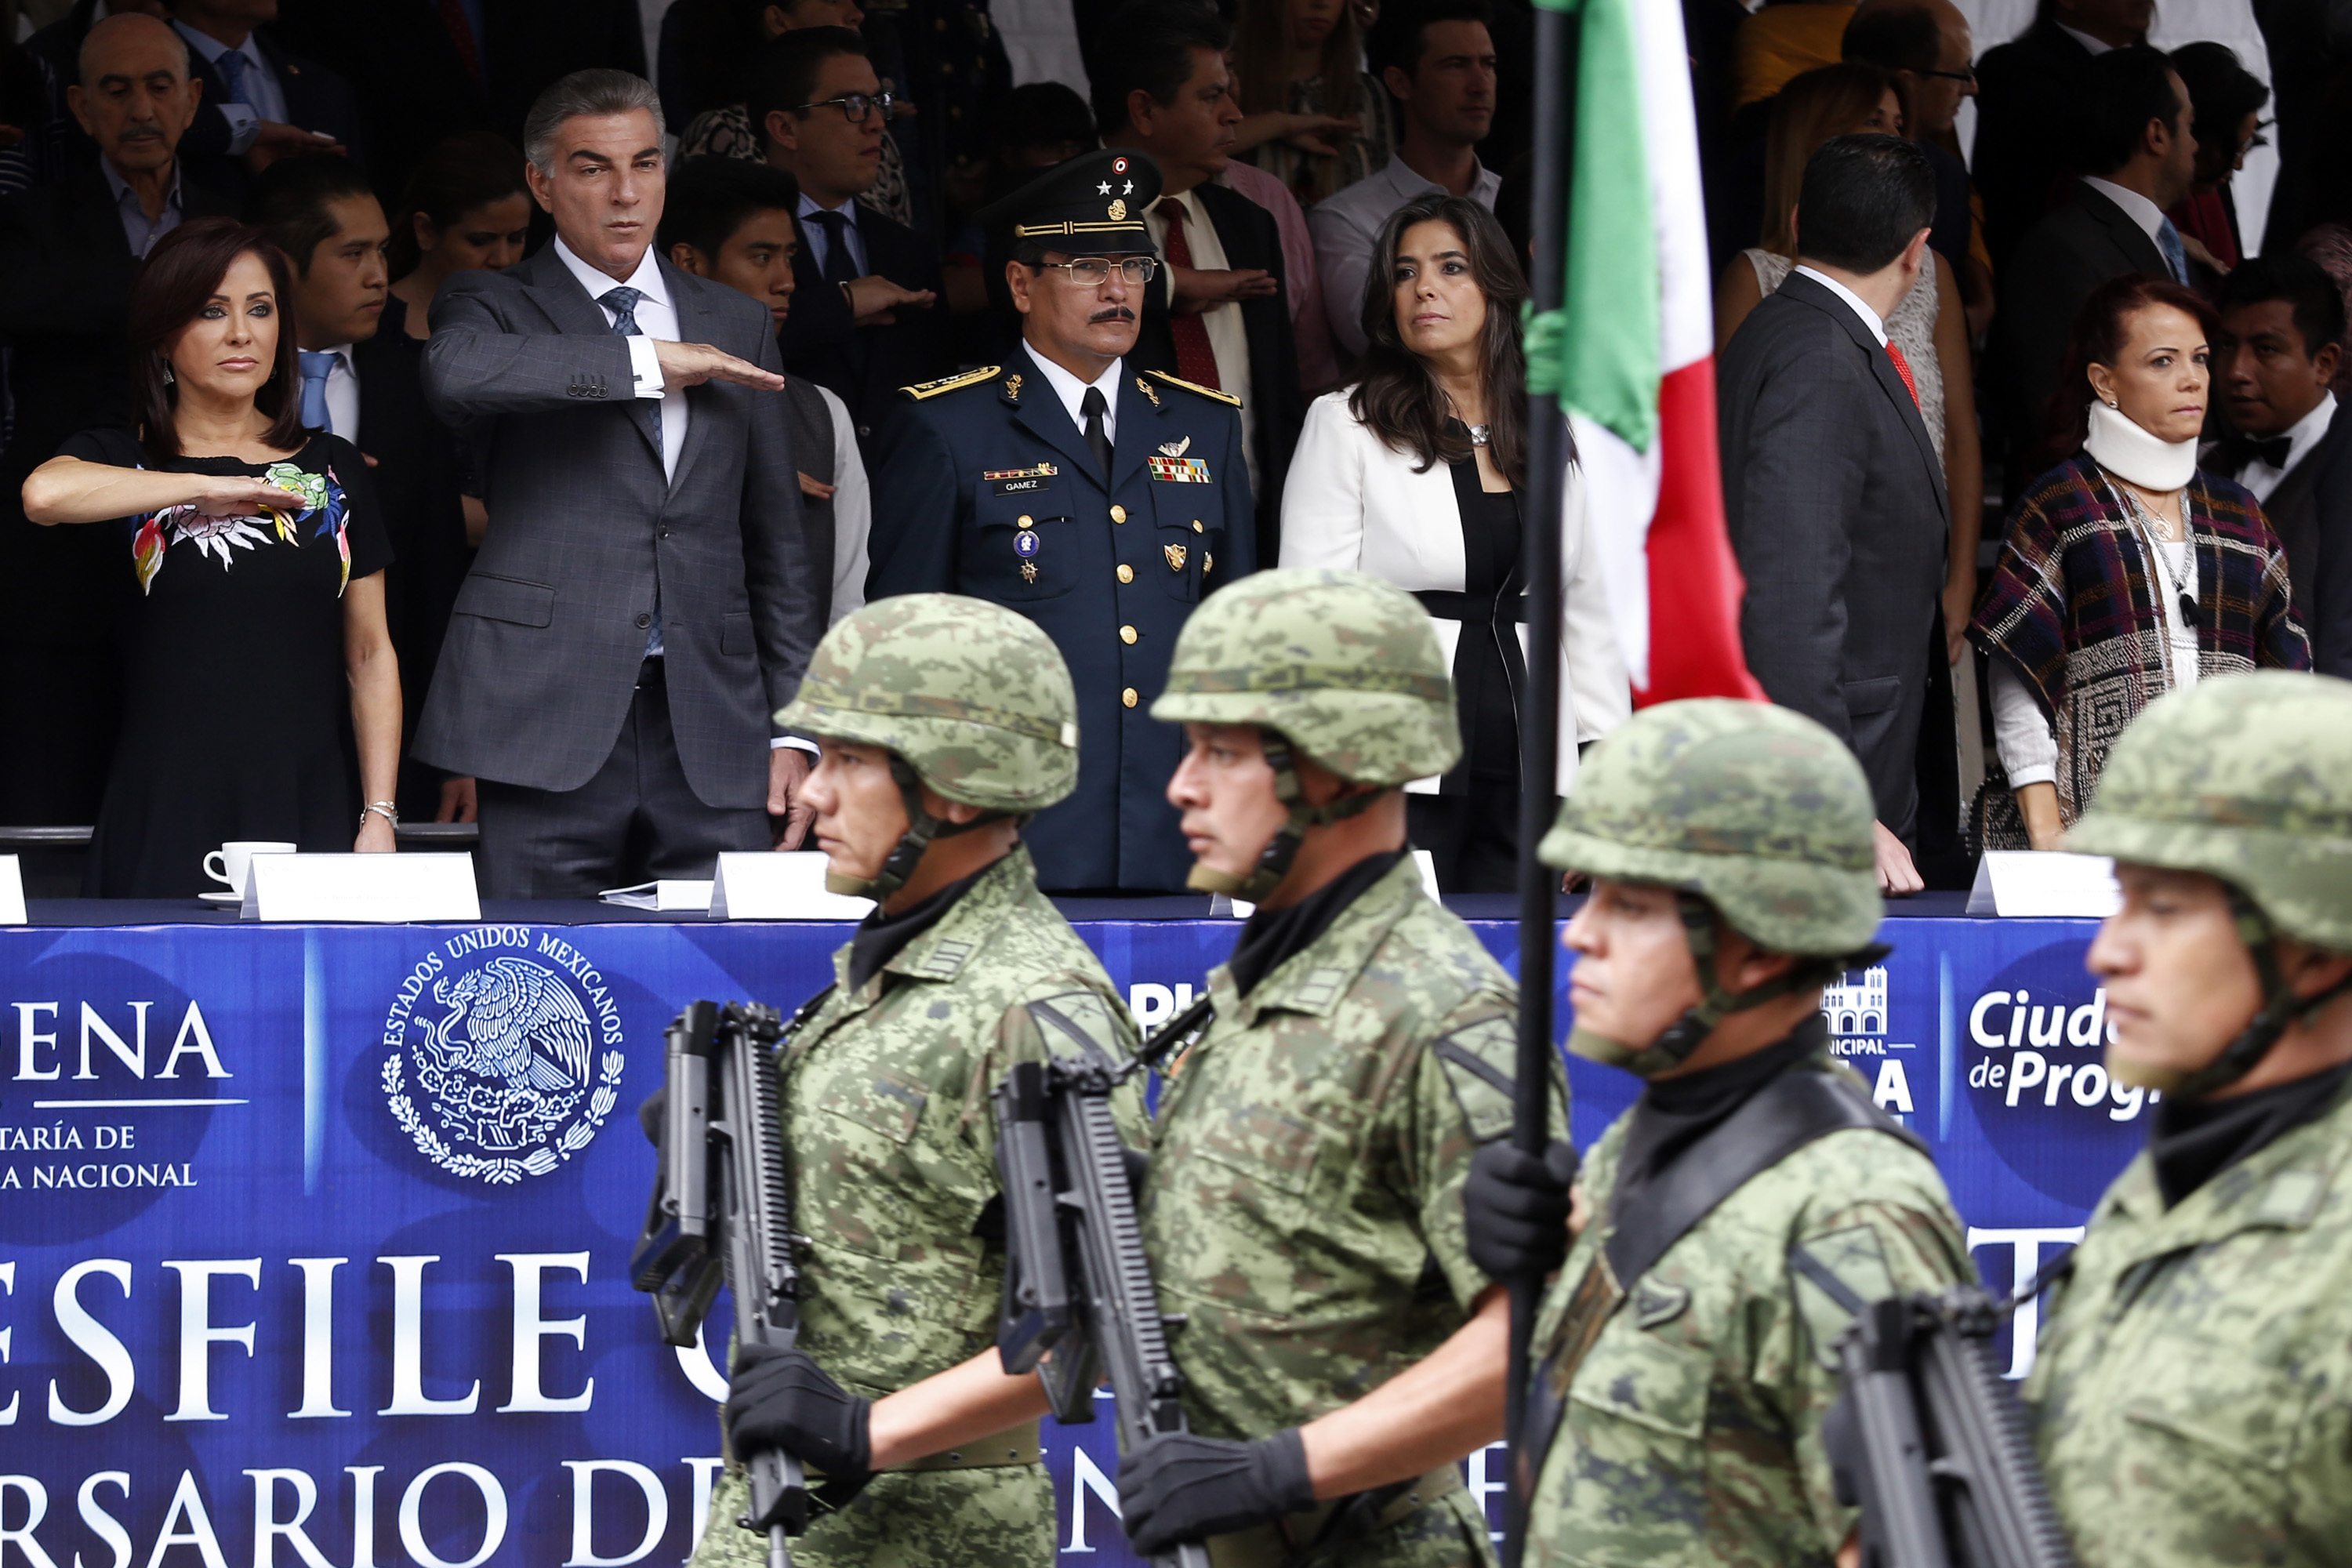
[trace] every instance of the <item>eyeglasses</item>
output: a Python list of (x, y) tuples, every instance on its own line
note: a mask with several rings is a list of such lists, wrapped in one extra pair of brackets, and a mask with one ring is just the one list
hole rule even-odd
[(1971, 68), (1955, 71), (1935, 69), (1917, 70), (1916, 75), (1931, 78), (1952, 80), (1972, 86), (1976, 85), (1978, 80), (1977, 75)]
[(1115, 265), (1126, 284), (1138, 287), (1150, 283), (1156, 274), (1159, 265), (1157, 258), (1132, 256), (1113, 260), (1103, 258), (1085, 258), (1065, 262), (1045, 262), (1040, 265), (1064, 269), (1073, 282), (1083, 288), (1097, 288), (1106, 283)]
[(870, 110), (877, 109), (886, 122), (893, 117), (895, 100), (892, 94), (884, 92), (874, 96), (855, 93), (841, 97), (796, 106), (794, 112), (804, 113), (820, 107), (832, 106), (840, 108), (848, 122), (855, 124), (865, 123)]

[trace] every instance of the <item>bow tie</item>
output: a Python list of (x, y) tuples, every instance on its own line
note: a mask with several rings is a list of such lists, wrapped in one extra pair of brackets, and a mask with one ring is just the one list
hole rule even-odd
[(2293, 445), (2291, 437), (2284, 436), (2264, 439), (2234, 436), (2222, 442), (2222, 457), (2231, 472), (2240, 471), (2252, 462), (2258, 461), (2274, 469), (2284, 470), (2287, 466)]

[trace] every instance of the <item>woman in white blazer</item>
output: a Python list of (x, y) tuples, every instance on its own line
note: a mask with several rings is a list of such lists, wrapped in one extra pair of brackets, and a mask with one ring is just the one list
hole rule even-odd
[[(1431, 852), (1444, 892), (1509, 892), (1516, 887), (1519, 731), (1528, 658), (1521, 510), (1527, 450), (1520, 309), (1528, 289), (1503, 231), (1489, 211), (1466, 198), (1431, 194), (1403, 205), (1384, 225), (1362, 306), (1368, 344), (1360, 381), (1311, 405), (1285, 486), (1280, 565), (1360, 570), (1415, 593), (1431, 614), (1454, 671), (1465, 752), (1454, 772), (1406, 785), (1412, 844)], [(1562, 658), (1559, 790), (1573, 777), (1578, 742), (1597, 739), (1630, 709), (1630, 692), (1582, 542), (1581, 485), (1571, 464), (1562, 521), (1569, 614)]]

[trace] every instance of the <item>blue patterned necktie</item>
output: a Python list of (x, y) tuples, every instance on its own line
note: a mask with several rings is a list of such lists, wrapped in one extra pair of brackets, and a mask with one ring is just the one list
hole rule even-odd
[(226, 91), (226, 101), (251, 107), (251, 100), (247, 94), (247, 79), (251, 62), (237, 49), (226, 49), (213, 63), (222, 79)]
[(2190, 281), (2185, 247), (2177, 228), (2168, 217), (2160, 217), (2157, 242), (2174, 281), (2185, 286)]
[[(635, 309), (646, 297), (644, 291), (624, 285), (610, 289), (599, 297), (599, 302), (614, 313), (612, 330), (615, 335), (634, 337), (643, 333), (635, 319)], [(664, 653), (663, 632), (656, 584), (656, 599), (653, 620), (646, 641), (646, 658), (660, 657)], [(656, 401), (651, 410), (658, 453), (662, 428), (661, 405)]]
[(331, 373), (342, 357), (338, 352), (298, 350), (301, 380), (299, 415), (304, 426), (320, 431), (331, 431), (332, 426), (327, 396), (327, 385)]

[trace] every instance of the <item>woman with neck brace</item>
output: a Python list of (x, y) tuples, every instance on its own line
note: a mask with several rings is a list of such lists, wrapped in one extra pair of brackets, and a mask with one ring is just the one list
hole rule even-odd
[(2258, 668), (2310, 668), (2309, 641), (2291, 615), (2286, 555), (2254, 498), (2236, 483), (2197, 468), (2197, 447), (2212, 386), (2208, 345), (2216, 323), (2202, 299), (2170, 282), (2135, 274), (2108, 281), (2092, 294), (2078, 319), (2050, 415), (2045, 472), (2028, 487), (2008, 527), (2000, 562), (1969, 631), (1989, 658), (1997, 746), (2033, 849), (2053, 849), (2092, 796), (2112, 742), (2146, 705), (2167, 691), (2223, 672)]

